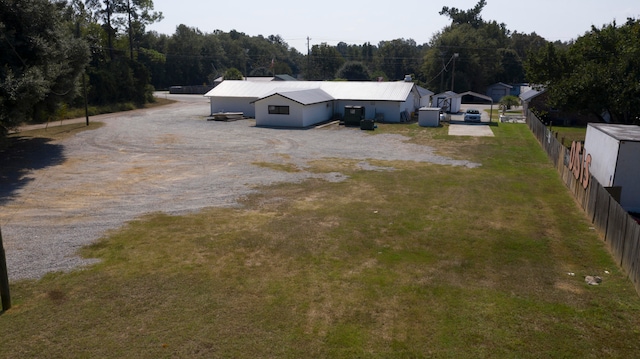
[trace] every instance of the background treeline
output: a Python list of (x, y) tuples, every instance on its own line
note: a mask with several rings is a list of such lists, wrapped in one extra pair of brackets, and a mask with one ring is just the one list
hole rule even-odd
[(640, 26), (638, 20), (630, 19), (621, 27), (613, 23), (600, 29), (594, 27), (576, 40), (568, 43), (551, 43), (534, 33), (528, 34), (509, 31), (504, 24), (482, 19), (481, 13), (487, 1), (481, 0), (470, 10), (444, 7), (439, 14), (449, 18), (451, 23), (432, 36), (428, 43), (418, 44), (411, 38), (360, 44), (312, 44), (304, 54), (288, 45), (279, 35), (251, 36), (238, 31), (206, 33), (186, 25), (179, 25), (172, 36), (146, 30), (146, 26), (162, 19), (162, 13), (154, 10), (153, 0), (0, 0), (0, 136), (27, 120), (41, 121), (56, 115), (67, 107), (82, 107), (85, 100), (91, 105), (131, 104), (135, 106), (153, 100), (153, 91), (177, 85), (212, 85), (216, 77), (235, 78), (284, 74), (307, 80), (403, 80), (409, 74), (416, 83), (437, 93), (447, 90), (484, 92), (487, 86), (497, 82), (514, 83), (531, 82), (547, 89), (552, 105), (583, 111), (617, 122), (633, 123), (639, 119), (640, 69)]

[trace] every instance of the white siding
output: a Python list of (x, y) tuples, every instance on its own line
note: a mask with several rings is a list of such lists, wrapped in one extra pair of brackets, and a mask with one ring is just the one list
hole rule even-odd
[[(255, 102), (256, 112), (256, 126), (281, 127), (307, 127), (331, 119), (333, 112), (332, 102), (326, 102), (314, 104), (305, 106), (299, 103), (283, 97), (278, 94), (259, 100)], [(270, 105), (283, 106), (289, 106), (289, 115), (277, 114), (268, 114), (268, 108)]]
[(613, 182), (616, 169), (616, 165), (619, 147), (619, 141), (605, 133), (591, 126), (588, 126), (585, 138), (585, 152), (591, 154), (592, 162), (589, 171), (597, 180), (602, 186), (609, 187), (614, 186)]
[(304, 107), (303, 118), (303, 127), (311, 126), (331, 119), (333, 115), (333, 106), (332, 102), (325, 102), (306, 106)]
[(419, 108), (420, 107), (427, 107), (431, 106), (431, 96), (424, 96), (420, 98)]
[(363, 106), (365, 109), (365, 119), (376, 119), (376, 115), (380, 115), (382, 117), (382, 121), (387, 122), (400, 122), (400, 117), (401, 107), (399, 102), (385, 101), (337, 101), (337, 105), (335, 111), (342, 116), (344, 116), (344, 106)]
[(614, 182), (614, 186), (622, 186), (621, 199), (621, 205), (628, 211), (640, 213), (640, 183), (638, 180), (640, 177), (640, 142), (630, 142), (622, 141), (620, 145)]
[(211, 110), (211, 114), (222, 112), (243, 112), (245, 117), (255, 117), (255, 108), (252, 102), (258, 98), (246, 98), (238, 97), (240, 98), (220, 97), (210, 97)]
[[(640, 143), (635, 138), (632, 130), (638, 129), (634, 126), (589, 124), (585, 138), (585, 153), (590, 154), (592, 159), (589, 171), (600, 184), (606, 187), (621, 187), (620, 205), (627, 211), (640, 212), (640, 184), (638, 180), (640, 176)], [(627, 136), (615, 138), (612, 134), (616, 136)], [(629, 141), (625, 138), (633, 138)]]

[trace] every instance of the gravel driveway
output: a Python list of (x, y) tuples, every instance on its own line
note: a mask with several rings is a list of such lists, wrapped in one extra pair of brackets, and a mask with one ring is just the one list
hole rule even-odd
[(0, 178), (12, 183), (0, 183), (5, 189), (0, 192), (0, 222), (11, 280), (36, 279), (51, 271), (66, 271), (95, 262), (78, 257), (75, 250), (100, 238), (109, 230), (119, 228), (125, 223), (147, 213), (160, 211), (172, 214), (182, 214), (213, 206), (228, 207), (237, 205), (237, 200), (260, 186), (281, 182), (294, 182), (314, 177), (335, 181), (345, 179), (341, 173), (316, 174), (305, 171), (291, 173), (269, 169), (251, 164), (258, 162), (292, 163), (304, 169), (309, 160), (323, 158), (344, 158), (362, 160), (363, 168), (373, 170), (367, 163), (368, 159), (417, 161), (438, 163), (444, 165), (476, 167), (474, 163), (458, 161), (435, 155), (430, 147), (406, 143), (404, 137), (396, 135), (372, 135), (355, 128), (345, 128), (337, 125), (306, 130), (257, 128), (252, 120), (229, 122), (206, 121), (209, 111), (208, 101), (200, 96), (175, 96), (179, 103), (152, 109), (93, 118), (105, 122), (105, 126), (97, 130), (84, 132), (59, 143), (50, 144), (48, 155), (57, 158), (48, 162), (37, 156), (32, 157), (33, 163), (21, 164), (28, 172), (15, 176), (0, 173)]

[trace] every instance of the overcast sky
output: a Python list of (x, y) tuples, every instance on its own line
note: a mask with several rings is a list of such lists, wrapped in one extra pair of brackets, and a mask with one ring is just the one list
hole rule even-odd
[[(359, 45), (368, 42), (376, 45), (381, 41), (403, 38), (415, 40), (417, 44), (428, 43), (434, 34), (450, 23), (449, 17), (438, 15), (443, 6), (454, 7), (464, 10), (474, 7), (478, 0), (406, 0), (402, 1), (328, 0), (307, 1), (303, 0), (231, 1), (199, 0), (154, 0), (155, 10), (163, 12), (164, 18), (161, 22), (151, 25), (147, 29), (170, 35), (174, 33), (177, 26), (181, 24), (197, 28), (207, 34), (219, 29), (225, 32), (233, 30), (252, 36), (280, 35), (292, 47), (303, 53), (307, 51), (307, 37), (311, 38), (310, 45), (325, 43), (334, 45), (341, 41)], [(620, 25), (629, 17), (640, 18), (640, 0), (488, 0), (480, 16), (486, 21), (495, 21), (506, 24), (509, 30), (524, 33), (534, 32), (550, 41), (575, 39), (591, 29), (591, 24), (600, 27), (615, 20)]]

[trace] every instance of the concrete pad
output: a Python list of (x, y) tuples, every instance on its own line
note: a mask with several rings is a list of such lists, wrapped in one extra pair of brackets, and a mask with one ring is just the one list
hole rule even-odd
[(479, 124), (450, 124), (448, 135), (459, 136), (470, 136), (489, 137), (493, 137), (494, 135), (489, 125)]

